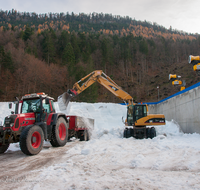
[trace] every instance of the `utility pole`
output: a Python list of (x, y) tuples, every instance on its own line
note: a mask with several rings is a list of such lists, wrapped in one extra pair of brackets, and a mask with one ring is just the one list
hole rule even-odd
[(159, 100), (159, 86), (157, 86), (158, 92), (158, 102)]

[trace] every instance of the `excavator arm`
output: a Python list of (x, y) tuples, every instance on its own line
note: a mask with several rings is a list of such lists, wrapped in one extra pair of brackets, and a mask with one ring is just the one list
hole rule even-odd
[[(117, 97), (128, 104), (133, 104), (133, 98), (119, 86), (108, 76), (101, 70), (97, 70), (92, 72), (91, 73), (84, 77), (74, 84), (72, 89), (70, 89), (66, 92), (63, 95), (59, 96), (58, 101), (60, 102), (61, 100), (59, 99), (62, 99), (62, 101), (65, 105), (67, 107), (71, 99), (72, 98), (76, 96), (85, 90), (93, 84), (93, 83), (98, 82)], [(64, 106), (59, 106), (62, 107)]]
[[(125, 102), (131, 102), (133, 98), (119, 86), (108, 76), (101, 70), (97, 70), (95, 71), (94, 71), (83, 78), (76, 83), (74, 84), (73, 89), (76, 90), (77, 94), (79, 94), (90, 86), (94, 83), (97, 82), (99, 83), (112, 93), (117, 97)], [(80, 87), (79, 83), (82, 82), (85, 81)]]

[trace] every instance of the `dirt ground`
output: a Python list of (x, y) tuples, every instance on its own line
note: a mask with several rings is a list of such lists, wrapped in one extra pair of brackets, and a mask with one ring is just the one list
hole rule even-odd
[[(54, 148), (48, 143), (44, 144), (42, 151), (37, 155), (32, 156), (28, 156), (22, 153), (21, 150), (16, 151), (12, 151), (8, 150), (5, 154), (0, 154), (0, 182), (1, 186), (0, 189), (2, 190), (15, 189), (20, 187), (24, 184), (33, 182), (34, 183), (38, 181), (34, 180), (36, 181), (30, 181), (31, 178), (37, 175), (40, 169), (53, 165), (60, 162), (65, 154), (66, 157), (66, 151), (73, 147), (74, 146), (78, 143), (82, 143), (81, 142), (76, 140), (66, 144), (64, 147)], [(17, 143), (15, 146), (19, 146)]]

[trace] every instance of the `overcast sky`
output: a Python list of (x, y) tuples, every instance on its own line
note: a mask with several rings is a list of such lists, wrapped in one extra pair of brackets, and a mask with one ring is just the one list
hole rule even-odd
[(83, 13), (87, 14), (92, 12), (101, 13), (108, 13), (113, 15), (128, 16), (134, 19), (144, 21), (144, 20), (148, 21), (152, 23), (155, 22), (158, 24), (163, 26), (168, 29), (171, 25), (173, 29), (182, 30), (189, 33), (200, 33), (200, 14), (199, 10), (200, 6), (200, 0), (30, 0), (0, 0), (0, 7), (3, 11), (8, 10), (15, 9), (20, 12), (25, 12), (47, 13), (51, 12), (54, 13), (66, 12)]

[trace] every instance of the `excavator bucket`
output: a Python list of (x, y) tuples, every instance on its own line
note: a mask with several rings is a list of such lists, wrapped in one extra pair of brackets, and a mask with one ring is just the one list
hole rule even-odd
[(79, 94), (73, 89), (69, 89), (69, 90), (58, 97), (58, 101), (59, 109), (62, 111), (64, 111), (68, 109), (68, 105), (71, 99), (77, 95)]

